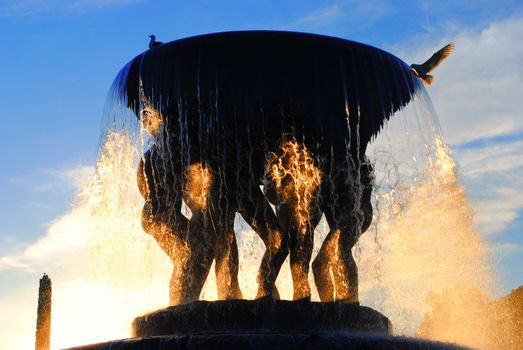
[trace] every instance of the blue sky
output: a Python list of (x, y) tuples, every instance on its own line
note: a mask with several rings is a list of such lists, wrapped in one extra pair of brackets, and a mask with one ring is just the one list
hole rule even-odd
[[(312, 32), (361, 41), (390, 51), (408, 62), (422, 61), (443, 44), (452, 41), (456, 43), (456, 52), (437, 72), (436, 85), (428, 89), (439, 116), (444, 134), (459, 164), (461, 177), (476, 212), (476, 226), (486, 241), (490, 243), (503, 294), (523, 283), (523, 141), (523, 117), (519, 103), (523, 98), (523, 4), (519, 1), (297, 1), (220, 1), (74, 0), (0, 0), (0, 44), (3, 53), (0, 59), (0, 119), (0, 160), (3, 165), (0, 177), (0, 258), (17, 256), (47, 234), (57, 220), (68, 212), (80, 183), (87, 177), (95, 162), (100, 138), (100, 122), (106, 94), (113, 78), (124, 64), (147, 47), (148, 35), (154, 33), (159, 40), (166, 41), (209, 32), (252, 29), (277, 29)], [(0, 259), (0, 303), (24, 297), (33, 302), (32, 292), (42, 271), (20, 269), (8, 264)]]

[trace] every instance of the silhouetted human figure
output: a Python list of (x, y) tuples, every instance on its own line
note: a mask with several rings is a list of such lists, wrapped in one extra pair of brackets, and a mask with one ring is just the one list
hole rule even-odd
[[(214, 231), (218, 241), (227, 240), (217, 244), (216, 256), (224, 256), (224, 264), (231, 258), (237, 258), (234, 228), (235, 213), (239, 213), (243, 218), (258, 235), (266, 246), (266, 250), (262, 259), (257, 277), (258, 287), (257, 297), (262, 297), (270, 294), (280, 298), (274, 284), (279, 271), (274, 269), (275, 265), (281, 265), (285, 259), (287, 248), (287, 240), (279, 226), (275, 215), (259, 186), (259, 181), (252, 176), (250, 164), (246, 162), (235, 162), (225, 161), (219, 165), (211, 166), (215, 179), (209, 197), (209, 214), (214, 226)], [(237, 273), (237, 264), (232, 272)], [(222, 275), (227, 276), (226, 272)]]
[[(296, 299), (306, 298), (311, 295), (307, 277), (312, 252), (313, 230), (324, 211), (331, 230), (322, 253), (317, 259), (315, 272), (323, 300), (335, 297), (329, 290), (336, 290), (336, 299), (357, 300), (357, 284), (352, 281), (358, 273), (350, 251), (365, 226), (364, 204), (360, 203), (363, 191), (357, 170), (366, 146), (394, 113), (408, 104), (423, 86), (410, 67), (396, 57), (376, 48), (354, 42), (301, 33), (265, 32), (236, 32), (211, 34), (167, 43), (156, 49), (148, 50), (134, 58), (120, 73), (115, 81), (117, 95), (144, 122), (141, 109), (151, 103), (165, 114), (165, 134), (172, 138), (171, 161), (181, 165), (173, 170), (182, 181), (174, 186), (186, 202), (192, 200), (186, 189), (188, 172), (192, 166), (200, 167), (203, 175), (207, 170), (213, 179), (207, 197), (208, 209), (201, 210), (202, 220), (188, 221), (195, 226), (184, 231), (195, 237), (194, 246), (198, 248), (197, 237), (222, 237), (212, 244), (213, 257), (234, 255), (233, 225), (235, 212), (239, 212), (258, 233), (267, 247), (258, 274), (258, 298), (273, 294), (275, 281), (290, 247), (291, 265)], [(273, 213), (257, 186), (264, 181), (269, 152), (276, 154), (278, 162), (292, 164), (281, 146), (283, 141), (297, 141), (296, 155), (301, 159), (313, 159), (297, 166), (288, 167), (298, 176), (276, 170), (277, 176), (266, 183), (267, 197), (271, 197), (271, 182), (278, 207), (278, 219)], [(328, 278), (321, 279), (321, 271), (333, 270), (335, 287), (329, 288)], [(160, 124), (153, 118), (147, 124), (155, 130)], [(333, 249), (337, 254), (331, 259), (321, 258)], [(194, 233), (199, 222), (204, 226), (202, 234)], [(208, 259), (199, 264), (206, 268), (210, 264)], [(237, 267), (231, 266), (228, 270), (232, 276)], [(171, 230), (176, 229), (178, 224), (170, 224)], [(227, 260), (234, 265), (234, 258)], [(196, 276), (205, 279), (206, 274)]]
[(166, 158), (166, 154), (159, 151), (157, 146), (153, 146), (141, 159), (137, 174), (138, 186), (145, 202), (142, 212), (142, 226), (144, 231), (152, 235), (162, 249), (169, 257), (173, 263), (173, 271), (170, 282), (169, 294), (170, 304), (175, 305), (190, 302), (198, 299), (208, 272), (207, 266), (211, 264), (214, 257), (212, 252), (213, 244), (212, 235), (207, 235), (203, 214), (195, 209), (190, 220), (185, 217), (181, 212), (183, 196), (183, 177), (175, 172), (165, 170), (172, 169), (177, 165), (171, 163), (170, 157)]
[(369, 227), (372, 221), (373, 211), (371, 200), (373, 185), (373, 167), (365, 157), (363, 161), (353, 169), (347, 168), (339, 169), (330, 181), (325, 182), (322, 192), (322, 207), (330, 230), (323, 243), (312, 265), (316, 287), (321, 301), (327, 302), (337, 300), (353, 303), (359, 302), (358, 289), (358, 270), (352, 254), (352, 249), (360, 237)]
[[(267, 197), (277, 208), (278, 219), (283, 230), (290, 238), (289, 250), (294, 291), (293, 300), (309, 299), (311, 294), (308, 278), (309, 266), (313, 250), (314, 230), (321, 218), (322, 211), (325, 214), (330, 230), (313, 264), (315, 282), (321, 301), (342, 300), (348, 302), (358, 302), (358, 272), (351, 250), (363, 232), (367, 230), (372, 220), (372, 209), (371, 198), (373, 182), (373, 168), (366, 158), (357, 163), (346, 157), (342, 159), (315, 159), (314, 154), (309, 154), (310, 160), (293, 159), (294, 163), (300, 165), (300, 171), (293, 172), (287, 152), (282, 150), (275, 161), (283, 166), (283, 177), (279, 179), (274, 177), (274, 172), (268, 169), (270, 181), (266, 187)], [(308, 184), (310, 193), (307, 194), (297, 188), (304, 182)], [(297, 144), (298, 153), (308, 152), (303, 144)], [(304, 203), (303, 197), (309, 195), (309, 200)], [(316, 174), (319, 178), (315, 179)]]
[[(139, 113), (143, 127), (153, 137), (154, 145), (142, 157), (138, 170), (137, 179), (141, 194), (146, 200), (142, 213), (142, 225), (145, 231), (151, 234), (173, 263), (173, 271), (170, 283), (170, 304), (175, 305), (198, 300), (213, 261), (216, 260), (215, 268), (218, 294), (219, 299), (237, 299), (243, 297), (238, 282), (238, 252), (232, 224), (228, 226), (222, 223), (234, 221), (234, 211), (230, 220), (222, 217), (215, 208), (221, 208), (215, 199), (219, 198), (216, 194), (220, 188), (221, 178), (215, 175), (206, 164), (194, 160), (187, 165), (182, 158), (179, 140), (169, 133), (164, 115), (142, 94), (142, 106)], [(183, 200), (191, 211), (191, 218), (187, 219), (181, 212)]]
[[(274, 282), (279, 271), (272, 268), (275, 264), (281, 266), (286, 255), (287, 241), (280, 229), (275, 215), (259, 187), (260, 181), (253, 174), (251, 160), (243, 156), (239, 160), (233, 149), (236, 145), (225, 140), (214, 147), (210, 155), (204, 157), (195, 150), (187, 158), (182, 157), (180, 139), (168, 131), (164, 124), (165, 117), (146, 101), (140, 112), (142, 123), (147, 131), (155, 138), (155, 144), (144, 156), (139, 166), (138, 179), (140, 190), (146, 201), (142, 214), (142, 225), (145, 231), (151, 234), (173, 262), (174, 266), (170, 287), (170, 304), (177, 304), (197, 300), (206, 279), (213, 260), (216, 260), (215, 270), (219, 299), (237, 299), (242, 297), (238, 281), (238, 253), (234, 228), (235, 213), (239, 213), (261, 238), (267, 248), (261, 263), (258, 278), (259, 287), (258, 296), (273, 294), (278, 297)], [(182, 201), (186, 203), (192, 214), (190, 221), (181, 213)], [(260, 168), (263, 169), (264, 160), (259, 160)], [(222, 154), (221, 158), (212, 154)], [(281, 260), (279, 264), (273, 262)]]
[[(322, 173), (316, 161), (306, 147), (301, 143), (292, 138), (282, 142), (278, 150), (273, 153), (267, 168), (267, 181), (265, 188), (267, 198), (275, 205), (280, 226), (289, 242), (289, 250), (285, 255), (290, 252), (290, 265), (293, 284), (293, 300), (310, 298), (311, 291), (308, 281), (309, 265), (312, 253), (314, 229), (321, 216), (321, 212), (318, 204), (322, 178)], [(277, 262), (283, 263), (283, 260)], [(275, 267), (279, 270), (279, 266)]]
[[(216, 172), (197, 163), (189, 167), (183, 175), (175, 160), (165, 160), (154, 145), (144, 156), (139, 166), (138, 177), (139, 188), (146, 201), (142, 214), (142, 225), (145, 231), (153, 235), (160, 246), (171, 259), (174, 265), (170, 288), (170, 303), (174, 305), (198, 299), (213, 260), (216, 259), (216, 279), (219, 299), (237, 299), (242, 297), (238, 282), (238, 253), (234, 228), (234, 221), (236, 212), (240, 213), (251, 227), (256, 231), (268, 247), (276, 247), (277, 249), (268, 248), (262, 260), (258, 281), (260, 285), (258, 296), (263, 296), (277, 292), (272, 284), (265, 282), (266, 276), (275, 281), (278, 272), (272, 269), (274, 259), (284, 260), (287, 241), (282, 235), (274, 214), (258, 185), (254, 184), (248, 188), (249, 181), (243, 176), (234, 174), (237, 168)], [(186, 202), (192, 213), (191, 219), (187, 219), (181, 212), (182, 200)], [(239, 183), (235, 181), (239, 177), (246, 181)], [(273, 254), (274, 251), (282, 253)]]

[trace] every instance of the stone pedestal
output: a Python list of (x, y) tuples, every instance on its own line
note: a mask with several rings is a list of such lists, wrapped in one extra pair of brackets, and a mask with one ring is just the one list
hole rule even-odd
[(368, 307), (338, 303), (298, 302), (263, 300), (248, 300), (220, 301), (209, 302), (203, 301), (162, 309), (136, 318), (132, 324), (134, 338), (73, 348), (77, 350), (152, 350), (156, 349), (169, 350), (272, 350), (305, 350), (406, 349), (412, 350), (439, 349), (462, 349), (452, 345), (392, 336), (392, 327), (390, 321), (382, 314)]
[(203, 301), (167, 308), (136, 318), (133, 323), (133, 335), (137, 337), (198, 334), (205, 333), (250, 333), (257, 332), (296, 333), (353, 331), (392, 334), (392, 327), (390, 321), (382, 314), (370, 308), (357, 305), (338, 303), (275, 301), (271, 299), (261, 300), (247, 300), (215, 301), (211, 302)]

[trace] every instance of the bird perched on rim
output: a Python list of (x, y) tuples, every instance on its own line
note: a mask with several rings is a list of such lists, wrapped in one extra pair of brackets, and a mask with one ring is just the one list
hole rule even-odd
[(156, 36), (154, 35), (150, 35), (149, 49), (151, 49), (155, 47), (159, 46), (163, 44), (163, 42), (157, 42), (156, 40)]
[(424, 63), (420, 65), (418, 64), (412, 64), (411, 67), (414, 74), (422, 80), (425, 85), (430, 85), (434, 82), (434, 77), (428, 74), (433, 70), (445, 59), (453, 52), (454, 46), (452, 43), (447, 45), (435, 53)]

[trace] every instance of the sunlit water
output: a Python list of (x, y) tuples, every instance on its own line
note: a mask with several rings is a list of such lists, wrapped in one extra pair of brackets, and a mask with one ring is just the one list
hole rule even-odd
[[(360, 272), (360, 303), (378, 309), (392, 320), (395, 334), (415, 336), (424, 314), (429, 310), (429, 297), (451, 289), (476, 288), (488, 294), (491, 287), (491, 276), (485, 246), (472, 224), (473, 212), (459, 180), (452, 156), (443, 139), (430, 100), (423, 89), (406, 108), (394, 115), (368, 149), (367, 154), (375, 165), (374, 218), (371, 228), (362, 236), (354, 251)], [(130, 324), (137, 315), (168, 305), (168, 285), (172, 267), (169, 259), (139, 224), (143, 201), (136, 184), (136, 171), (139, 158), (152, 143), (132, 113), (110, 96), (105, 113), (104, 132), (95, 174), (77, 198), (75, 210), (84, 213), (82, 225), (87, 233), (86, 242), (88, 246), (86, 270), (78, 273), (78, 282), (54, 291), (53, 330), (52, 347), (57, 348), (130, 336)], [(256, 274), (264, 249), (263, 243), (241, 218), (237, 215), (236, 230), (240, 255), (240, 283), (244, 298), (253, 299), (256, 293)], [(431, 331), (445, 326), (436, 322), (421, 334), (426, 337), (476, 346), (483, 346), (473, 332), (447, 332), (440, 336)], [(287, 260), (276, 282), (283, 299), (292, 299), (292, 282)], [(467, 309), (474, 307), (474, 296), (466, 293), (454, 293), (450, 299), (463, 310), (463, 324), (471, 314)], [(208, 300), (216, 300), (215, 276), (212, 269), (200, 298)], [(315, 233), (315, 254), (329, 228), (323, 219)], [(313, 287), (313, 300), (319, 299)], [(311, 273), (310, 284), (315, 285)]]

